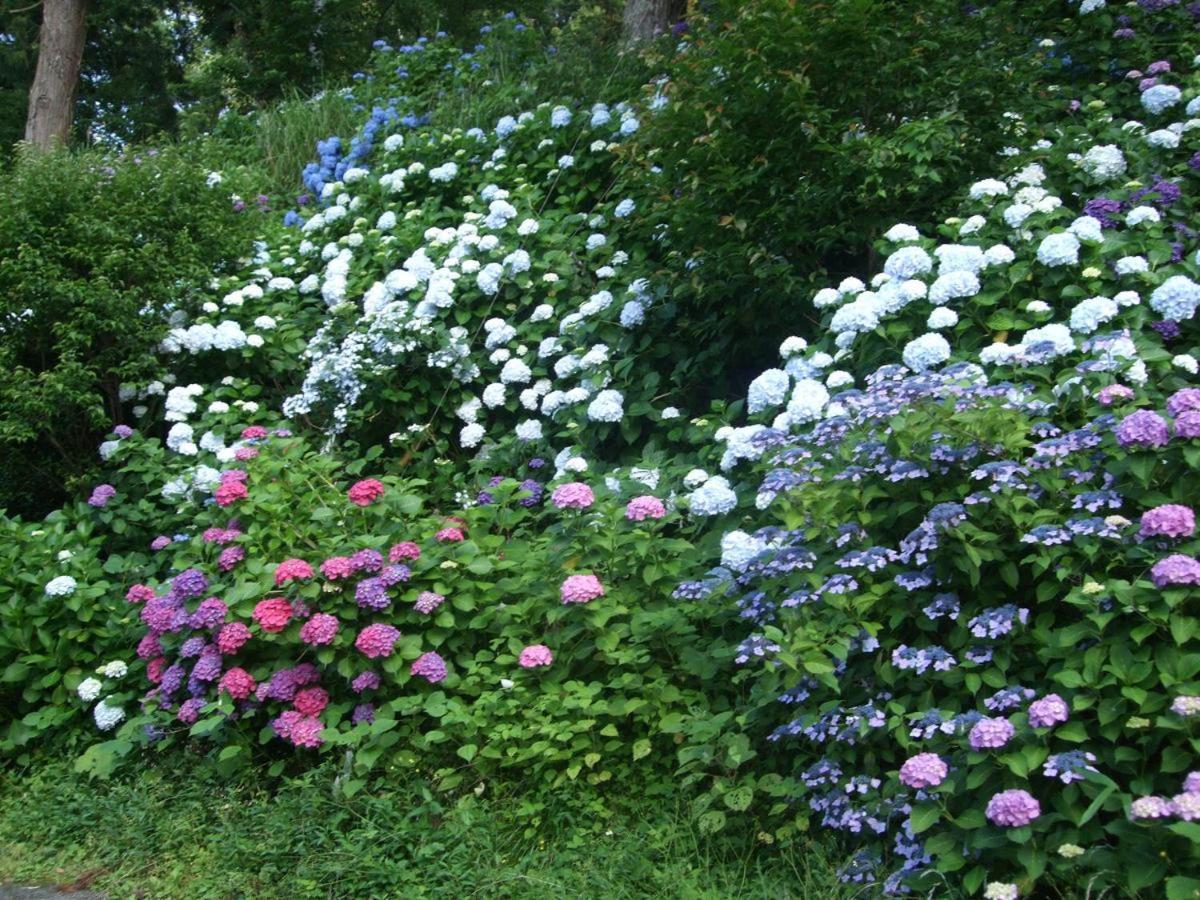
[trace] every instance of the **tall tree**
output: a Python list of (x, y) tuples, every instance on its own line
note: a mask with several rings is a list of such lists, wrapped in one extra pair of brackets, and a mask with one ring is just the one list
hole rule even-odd
[(623, 13), (623, 22), (626, 38), (631, 44), (647, 41), (664, 32), (683, 11), (685, 4), (679, 0), (627, 0)]
[(56, 142), (66, 143), (74, 120), (75, 100), (87, 31), (86, 22), (89, 0), (43, 0), (38, 60), (30, 95), (24, 139), (36, 147), (46, 150)]

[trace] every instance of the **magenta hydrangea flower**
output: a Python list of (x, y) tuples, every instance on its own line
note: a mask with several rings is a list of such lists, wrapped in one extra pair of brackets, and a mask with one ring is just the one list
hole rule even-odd
[(223, 479), (214, 494), (218, 506), (225, 507), (248, 497), (248, 489), (243, 481), (231, 479)]
[(1188, 440), (1200, 437), (1200, 411), (1188, 410), (1177, 416), (1174, 422), (1176, 438)]
[(244, 428), (241, 433), (241, 437), (246, 440), (260, 440), (268, 436), (268, 432), (266, 428), (262, 426), (252, 425)]
[(948, 768), (944, 761), (936, 753), (920, 753), (908, 759), (900, 768), (899, 777), (902, 783), (914, 789), (924, 789), (940, 785), (948, 775)]
[(1148, 410), (1138, 410), (1128, 415), (1116, 426), (1115, 433), (1120, 446), (1126, 448), (1154, 448), (1164, 446), (1169, 441), (1170, 431), (1167, 422), (1156, 413)]
[(234, 454), (236, 460), (244, 462), (256, 458), (260, 452), (256, 447), (240, 447), (235, 449)]
[(323, 576), (329, 580), (337, 580), (351, 577), (355, 572), (355, 565), (349, 557), (335, 556), (324, 561), (320, 566), (320, 570)]
[(135, 584), (130, 587), (125, 595), (125, 599), (131, 603), (144, 603), (154, 598), (155, 594), (154, 589), (144, 584)]
[(87, 502), (91, 506), (95, 508), (104, 508), (116, 493), (116, 488), (109, 484), (100, 484), (94, 488)]
[(246, 700), (255, 691), (256, 685), (254, 679), (243, 668), (235, 667), (228, 670), (220, 679), (218, 691), (228, 693), (234, 700)]
[(1134, 396), (1134, 392), (1129, 388), (1123, 385), (1118, 384), (1114, 384), (1103, 387), (1096, 394), (1097, 401), (1102, 405), (1108, 407), (1119, 401), (1131, 400)]
[(328, 693), (321, 687), (313, 686), (297, 691), (293, 701), (295, 709), (306, 716), (317, 716), (327, 707), (329, 700)]
[(303, 624), (300, 630), (300, 639), (309, 645), (318, 646), (330, 644), (334, 640), (339, 628), (339, 621), (335, 615), (324, 613), (316, 613)]
[(991, 797), (986, 808), (987, 818), (994, 824), (1004, 827), (1022, 827), (1034, 821), (1041, 813), (1039, 802), (1026, 791), (1018, 789), (1001, 791)]
[(1030, 704), (1028, 711), (1029, 724), (1036, 728), (1048, 728), (1069, 721), (1069, 706), (1060, 695), (1052, 693)]
[(137, 656), (141, 659), (150, 659), (162, 655), (162, 649), (158, 634), (154, 632), (150, 632), (143, 636), (140, 640), (136, 650)]
[(1150, 571), (1152, 581), (1158, 588), (1187, 585), (1200, 585), (1200, 562), (1189, 556), (1181, 554), (1173, 554), (1160, 560), (1153, 565)]
[(382, 623), (375, 623), (364, 628), (356, 637), (355, 646), (362, 653), (369, 658), (374, 658), (390, 656), (393, 650), (394, 645), (400, 636), (399, 630), (390, 625)]
[(363, 479), (351, 486), (347, 493), (348, 497), (352, 503), (361, 507), (365, 507), (369, 505), (385, 493), (385, 487), (381, 482), (375, 479)]
[(521, 652), (518, 661), (520, 666), (524, 668), (532, 668), (548, 666), (553, 663), (553, 655), (549, 648), (543, 644), (526, 646)]
[(275, 597), (265, 599), (256, 604), (252, 616), (264, 631), (270, 633), (277, 633), (283, 631), (289, 623), (293, 615), (293, 609), (291, 603), (284, 598)]
[(594, 575), (570, 575), (563, 581), (561, 588), (561, 596), (563, 604), (578, 603), (586, 603), (604, 595), (605, 591), (599, 579)]
[(414, 604), (415, 611), (427, 615), (435, 611), (445, 600), (444, 596), (431, 591), (423, 591), (419, 595)]
[(245, 559), (246, 553), (244, 548), (240, 546), (232, 546), (224, 549), (220, 554), (218, 560), (218, 567), (221, 572), (228, 572)]
[(216, 643), (219, 650), (222, 654), (231, 655), (239, 651), (244, 644), (251, 638), (251, 631), (243, 622), (231, 622), (222, 626), (218, 633)]
[(405, 541), (392, 546), (389, 552), (389, 562), (396, 563), (418, 559), (421, 555), (421, 551), (419, 545), (411, 541)]
[(421, 676), (431, 683), (437, 683), (445, 679), (447, 672), (444, 660), (435, 652), (430, 651), (423, 654), (414, 661), (410, 669), (412, 676)]
[(279, 563), (275, 572), (274, 579), (276, 586), (282, 586), (293, 580), (299, 580), (313, 578), (313, 568), (304, 560), (292, 558)]
[(1159, 536), (1171, 538), (1190, 537), (1195, 531), (1195, 517), (1192, 508), (1179, 504), (1165, 504), (1149, 510), (1142, 515), (1139, 534), (1143, 537), (1154, 537)]
[(571, 508), (576, 509), (583, 509), (592, 506), (595, 501), (595, 497), (591, 488), (587, 484), (576, 482), (561, 485), (554, 490), (551, 497), (552, 502), (556, 508), (561, 509)]
[(274, 719), (271, 724), (272, 728), (279, 737), (290, 740), (293, 728), (303, 717), (300, 713), (294, 710), (287, 710)]
[(320, 747), (323, 742), (319, 735), (324, 727), (319, 719), (309, 716), (303, 716), (291, 724), (289, 736), (293, 744), (298, 747), (315, 748)]
[(352, 690), (360, 694), (367, 690), (378, 689), (381, 684), (381, 679), (378, 673), (373, 671), (366, 671), (355, 677), (351, 683)]
[(968, 737), (971, 748), (975, 750), (994, 749), (1003, 747), (1014, 735), (1014, 727), (1006, 718), (986, 717), (979, 720), (972, 728)]
[(190, 725), (196, 722), (202, 709), (205, 704), (204, 700), (200, 698), (190, 698), (182, 703), (177, 713), (177, 717), (180, 722)]
[(1173, 417), (1177, 418), (1186, 411), (1200, 411), (1200, 388), (1185, 388), (1176, 392), (1169, 397), (1166, 404), (1168, 413)]
[(152, 551), (161, 551), (172, 544), (170, 537), (161, 535), (152, 540), (150, 547)]
[(651, 495), (644, 495), (631, 499), (627, 505), (625, 515), (628, 520), (637, 521), (642, 521), (648, 518), (657, 520), (663, 518), (666, 512), (664, 505), (661, 500)]
[(465, 540), (465, 535), (462, 529), (455, 527), (449, 527), (439, 530), (435, 535), (435, 540), (442, 543), (455, 542), (461, 542)]

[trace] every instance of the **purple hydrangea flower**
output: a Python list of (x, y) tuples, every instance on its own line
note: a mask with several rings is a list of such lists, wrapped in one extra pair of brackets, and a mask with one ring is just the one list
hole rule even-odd
[(968, 736), (970, 747), (976, 751), (1001, 748), (1014, 736), (1015, 731), (1013, 726), (1008, 720), (1003, 718), (986, 717), (979, 720), (972, 728)]
[(1119, 445), (1128, 448), (1154, 448), (1164, 446), (1169, 441), (1170, 431), (1167, 422), (1158, 414), (1148, 410), (1138, 410), (1125, 417), (1116, 427), (1115, 432)]

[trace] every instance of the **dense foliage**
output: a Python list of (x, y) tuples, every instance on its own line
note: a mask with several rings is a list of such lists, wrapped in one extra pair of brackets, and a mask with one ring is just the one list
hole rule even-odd
[(168, 316), (187, 302), (213, 273), (236, 267), (260, 221), (228, 190), (238, 182), (207, 184), (208, 169), (183, 148), (108, 156), (62, 152), (24, 155), (11, 167), (0, 217), (0, 389), (0, 504), (16, 514), (44, 510), (62, 497), (63, 482), (79, 474), (94, 457), (96, 442), (121, 415), (120, 385), (151, 377), (158, 370), (152, 352), (166, 330)]
[[(821, 185), (740, 182), (720, 166), (748, 148), (722, 132), (744, 120), (728, 104), (772, 81), (722, 78), (722, 55), (753, 38), (778, 75), (777, 47), (839, 34), (874, 4), (839, 3), (797, 35), (767, 0), (726, 26), (701, 19), (663, 42), (644, 93), (629, 95), (630, 66), (608, 82), (569, 79), (536, 101), (501, 73), (556, 71), (539, 35), (516, 17), (502, 18), (466, 53), (445, 37), (381, 46), (346, 99), (363, 107), (357, 133), (321, 139), (299, 196), (240, 269), (181, 280), (155, 355), (119, 377), (102, 483), (42, 523), (8, 522), (10, 607), (0, 619), (8, 726), (0, 749), (25, 759), (47, 738), (92, 742), (78, 766), (101, 775), (140, 752), (206, 751), (222, 770), (270, 760), (275, 773), (329, 755), (346, 760), (341, 789), (369, 793), (375, 767), (417, 769), (455, 796), (517, 771), (542, 784), (636, 785), (650, 797), (692, 788), (705, 833), (736, 825), (768, 844), (827, 828), (855, 852), (842, 877), (889, 892), (953, 890), (997, 900), (1051, 890), (1196, 891), (1200, 785), (1192, 723), (1200, 713), (1200, 624), (1188, 606), (1200, 576), (1192, 494), (1200, 416), (1195, 325), (1200, 273), (1193, 219), (1200, 113), (1191, 10), (1149, 1), (1112, 13), (1098, 0), (1021, 8), (1038, 33), (1008, 65), (1021, 97), (980, 89), (945, 59), (919, 67), (880, 29), (878, 79), (927, 73), (926, 97), (906, 81), (878, 133), (833, 144), (849, 123), (831, 85), (864, 95), (871, 80), (834, 62), (781, 90), (828, 132), (797, 172), (823, 172)], [(772, 242), (783, 190), (804, 201), (793, 222), (820, 255), (844, 240), (829, 224), (857, 192), (837, 171), (880, 188), (856, 209), (844, 246), (871, 244), (882, 271), (848, 275), (772, 323), (780, 360), (752, 379), (744, 401), (705, 406), (664, 377), (737, 379), (695, 336), (722, 319), (703, 307), (745, 261), (770, 256), (785, 297), (800, 283), (781, 250), (724, 248), (702, 207), (739, 189), (758, 224), (747, 241)], [(1001, 46), (1017, 40), (1000, 5), (947, 22), (944, 49), (981, 27)], [(990, 109), (1005, 143), (994, 156), (976, 118)], [(702, 117), (716, 154), (682, 149)], [(684, 158), (706, 174), (674, 196)], [(949, 134), (958, 157), (926, 160)]]

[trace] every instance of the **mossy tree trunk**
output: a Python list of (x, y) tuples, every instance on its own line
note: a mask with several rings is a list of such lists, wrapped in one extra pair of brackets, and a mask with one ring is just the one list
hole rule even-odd
[(24, 140), (40, 149), (48, 149), (57, 142), (66, 144), (74, 119), (74, 106), (86, 36), (86, 16), (90, 0), (43, 0), (42, 21), (40, 26), (38, 60), (30, 94)]

